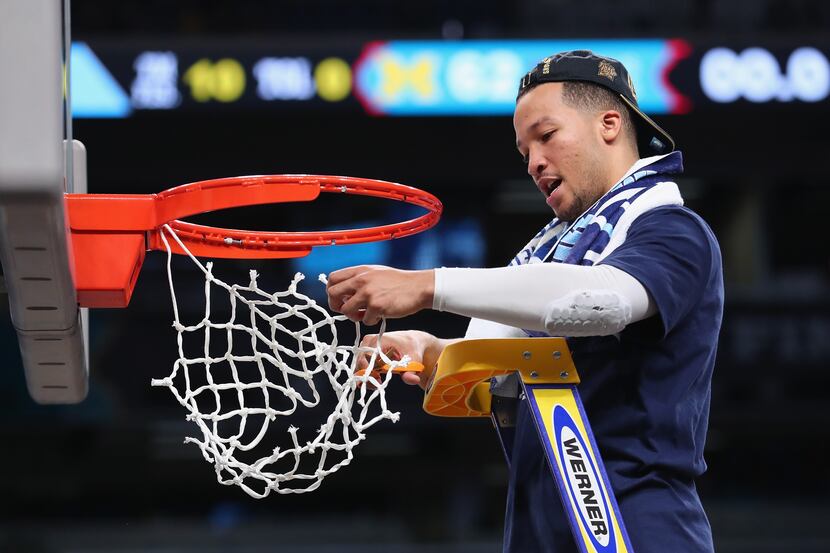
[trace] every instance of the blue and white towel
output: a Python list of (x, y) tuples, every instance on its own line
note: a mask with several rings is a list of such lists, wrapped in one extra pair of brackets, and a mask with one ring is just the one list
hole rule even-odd
[(631, 223), (640, 215), (654, 208), (669, 205), (683, 205), (683, 200), (676, 185), (667, 175), (683, 173), (682, 152), (676, 151), (662, 156), (655, 156), (652, 161), (616, 184), (589, 209), (572, 224), (555, 218), (540, 231), (510, 262), (510, 266), (549, 261), (561, 263), (583, 265), (594, 265), (606, 257), (624, 242)]
[[(654, 208), (671, 205), (683, 205), (683, 199), (676, 184), (667, 175), (683, 173), (682, 155), (678, 150), (668, 154), (657, 157), (615, 185), (581, 216), (571, 224), (555, 218), (539, 232), (511, 262), (510, 266), (549, 261), (553, 262), (580, 265), (595, 265), (624, 243), (630, 225), (637, 217)], [(550, 336), (546, 333), (523, 328), (525, 334), (531, 337)]]

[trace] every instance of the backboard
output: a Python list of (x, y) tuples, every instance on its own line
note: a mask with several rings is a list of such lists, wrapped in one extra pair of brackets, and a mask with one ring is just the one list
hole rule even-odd
[(0, 254), (12, 321), (18, 337), (29, 393), (38, 403), (76, 403), (86, 397), (88, 381), (86, 314), (78, 305), (73, 277), (73, 262), (64, 203), (64, 191), (86, 192), (86, 166), (83, 145), (72, 141), (69, 101), (63, 99), (64, 52), (69, 52), (68, 0), (4, 0), (0, 5), (0, 75), (4, 76), (0, 95)]

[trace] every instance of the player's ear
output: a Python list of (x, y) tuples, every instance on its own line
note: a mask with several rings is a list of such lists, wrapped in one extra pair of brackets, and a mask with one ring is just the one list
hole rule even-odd
[(600, 133), (603, 140), (607, 145), (613, 143), (620, 135), (622, 131), (622, 118), (620, 114), (617, 110), (608, 110), (600, 113)]

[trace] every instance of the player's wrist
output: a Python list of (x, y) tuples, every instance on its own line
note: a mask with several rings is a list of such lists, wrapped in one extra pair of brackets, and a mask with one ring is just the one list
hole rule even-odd
[(419, 271), (419, 277), (421, 281), (419, 303), (420, 309), (431, 309), (433, 306), (435, 290), (435, 270), (433, 269)]

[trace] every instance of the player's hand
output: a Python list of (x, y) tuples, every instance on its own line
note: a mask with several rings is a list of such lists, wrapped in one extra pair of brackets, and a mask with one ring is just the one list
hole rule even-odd
[(347, 316), (350, 320), (363, 322), (368, 325), (377, 324), (381, 318), (401, 318), (432, 306), (434, 291), (434, 270), (406, 271), (383, 266), (355, 266), (333, 272), (328, 276), (327, 293), (330, 308)]
[[(408, 355), (412, 362), (422, 363), (424, 370), (420, 372), (405, 372), (401, 374), (402, 381), (411, 385), (418, 385), (424, 390), (434, 371), (438, 358), (449, 340), (440, 339), (428, 333), (419, 331), (398, 331), (383, 334), (380, 345), (383, 352), (394, 361)], [(378, 335), (372, 334), (363, 337), (360, 346), (366, 348), (375, 348), (378, 344)], [(358, 356), (357, 370), (367, 370), (372, 354), (367, 353)], [(378, 359), (376, 363), (383, 362)]]

